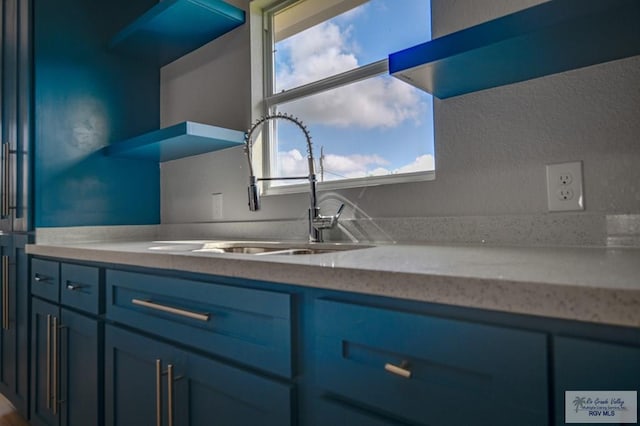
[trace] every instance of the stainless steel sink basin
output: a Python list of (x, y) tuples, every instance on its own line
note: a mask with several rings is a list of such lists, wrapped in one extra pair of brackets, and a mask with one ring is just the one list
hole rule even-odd
[(279, 242), (211, 242), (205, 244), (200, 248), (192, 251), (197, 252), (232, 253), (259, 255), (304, 255), (328, 253), (339, 251), (353, 250), (371, 247), (367, 245), (335, 243), (301, 243)]
[(149, 248), (150, 250), (168, 252), (219, 253), (229, 253), (259, 255), (307, 255), (328, 253), (342, 251), (361, 249), (372, 247), (371, 245), (367, 245), (344, 243), (320, 243), (288, 242), (262, 241), (205, 241), (201, 242), (189, 241), (174, 242), (168, 241), (163, 241)]

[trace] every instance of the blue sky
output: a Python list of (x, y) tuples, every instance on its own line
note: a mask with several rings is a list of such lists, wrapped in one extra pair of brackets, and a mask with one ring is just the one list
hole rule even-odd
[[(434, 169), (433, 146), (432, 101), (429, 95), (394, 78), (384, 75), (279, 106), (279, 111), (295, 114), (308, 125), (314, 140), (314, 155), (319, 158), (320, 146), (324, 146), (326, 180), (339, 177), (358, 177)], [(428, 0), (372, 0), (331, 20), (286, 39), (276, 45), (276, 90), (288, 89), (385, 58), (391, 53), (430, 39), (430, 9)], [(303, 139), (293, 126), (280, 125), (278, 132), (278, 156), (282, 174), (305, 174)]]

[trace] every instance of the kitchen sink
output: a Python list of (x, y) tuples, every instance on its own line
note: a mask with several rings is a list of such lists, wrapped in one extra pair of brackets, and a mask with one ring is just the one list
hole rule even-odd
[(205, 241), (201, 242), (189, 241), (161, 241), (156, 245), (148, 248), (155, 251), (175, 252), (214, 253), (249, 254), (258, 256), (267, 255), (310, 255), (369, 248), (374, 246), (368, 245), (345, 243), (317, 243), (266, 241)]

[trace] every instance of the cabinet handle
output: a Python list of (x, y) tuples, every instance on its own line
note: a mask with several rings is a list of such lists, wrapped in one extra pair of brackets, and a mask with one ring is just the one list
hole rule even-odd
[(2, 306), (3, 310), (2, 323), (2, 329), (9, 330), (9, 290), (9, 257), (3, 254), (2, 259), (2, 300), (3, 298)]
[(66, 288), (71, 291), (76, 291), (86, 287), (86, 286), (82, 284), (76, 283), (69, 281), (67, 281), (67, 283)]
[(172, 364), (168, 364), (167, 369), (167, 378), (168, 400), (168, 407), (167, 411), (168, 413), (168, 426), (174, 426), (174, 388), (173, 384), (174, 378), (174, 367)]
[(210, 313), (204, 313), (194, 312), (173, 307), (161, 304), (156, 303), (149, 300), (133, 299), (131, 301), (133, 304), (143, 306), (148, 308), (170, 313), (181, 316), (206, 322), (210, 319)]
[(51, 315), (47, 315), (47, 324), (46, 347), (46, 408), (49, 409), (51, 408), (51, 321)]
[(162, 364), (160, 359), (156, 359), (156, 426), (162, 426), (162, 383), (161, 379), (162, 373)]
[(408, 368), (407, 370), (408, 364), (407, 362), (402, 362), (400, 366), (396, 366), (396, 365), (390, 363), (386, 363), (384, 367), (386, 371), (399, 376), (407, 379), (411, 378), (412, 373)]
[(53, 405), (53, 416), (57, 415), (58, 397), (58, 335), (59, 337), (58, 321), (57, 317), (54, 316), (52, 320), (53, 335), (52, 341), (53, 369), (52, 401)]
[(2, 172), (3, 176), (2, 189), (2, 199), (1, 203), (0, 214), (4, 217), (9, 216), (9, 202), (10, 196), (9, 192), (10, 188), (10, 174), (9, 165), (10, 147), (9, 143), (3, 143), (3, 150), (2, 154), (3, 158), (3, 168)]
[(42, 275), (36, 273), (34, 277), (34, 281), (39, 282), (46, 282), (51, 280), (51, 278), (46, 276)]

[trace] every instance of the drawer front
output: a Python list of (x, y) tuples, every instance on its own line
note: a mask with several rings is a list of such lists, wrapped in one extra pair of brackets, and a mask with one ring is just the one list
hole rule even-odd
[(59, 262), (34, 258), (31, 260), (31, 271), (30, 275), (31, 287), (31, 293), (40, 297), (57, 303), (59, 300), (59, 290), (60, 286), (59, 273)]
[(107, 318), (235, 361), (288, 377), (292, 377), (291, 330), (291, 298), (290, 294), (236, 287), (220, 284), (112, 270), (108, 270), (106, 277), (107, 284), (106, 307)]
[(318, 332), (316, 344), (317, 379), (321, 387), (327, 391), (379, 411), (420, 424), (475, 425), (532, 425), (539, 426), (548, 424), (547, 359), (546, 338), (544, 334), (503, 328), (326, 300), (317, 300), (316, 328)]
[(92, 314), (97, 314), (101, 313), (101, 297), (100, 272), (98, 267), (76, 265), (63, 263), (61, 266), (61, 304), (76, 308)]

